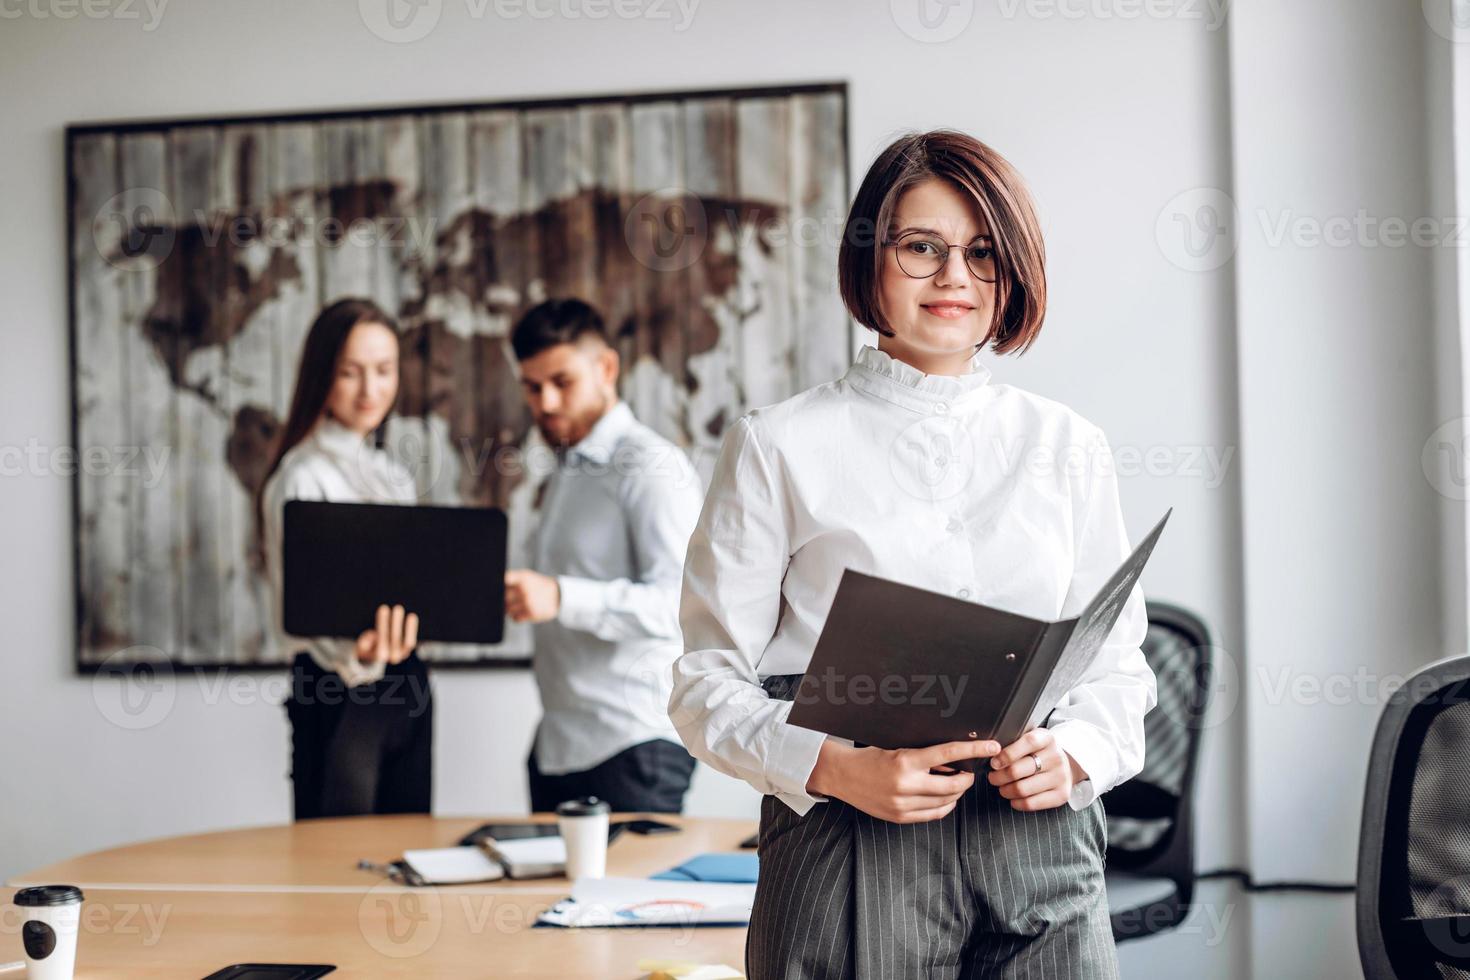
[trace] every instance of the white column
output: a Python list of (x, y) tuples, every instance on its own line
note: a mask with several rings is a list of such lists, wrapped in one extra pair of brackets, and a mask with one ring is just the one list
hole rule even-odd
[(1446, 411), (1439, 395), (1451, 381), (1459, 404), (1460, 351), (1445, 352), (1438, 327), (1434, 270), (1448, 248), (1409, 242), (1414, 221), (1429, 239), (1451, 231), (1431, 192), (1432, 116), (1426, 112), (1426, 50), (1450, 43), (1431, 32), (1418, 4), (1373, 0), (1241, 0), (1230, 11), (1232, 125), (1239, 246), (1236, 254), (1245, 598), (1241, 704), (1246, 713), (1248, 861), (1259, 878), (1352, 879), (1368, 746), (1382, 705), (1383, 679), (1409, 672), (1463, 642), (1464, 599), (1443, 594), (1445, 546), (1463, 592), (1464, 518), (1447, 542), (1443, 522), (1448, 508), (1421, 466), (1422, 449)]

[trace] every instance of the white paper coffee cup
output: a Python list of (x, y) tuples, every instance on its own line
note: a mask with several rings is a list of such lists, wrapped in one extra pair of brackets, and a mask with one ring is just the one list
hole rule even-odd
[(15, 896), (15, 903), (26, 917), (21, 930), (29, 980), (71, 980), (74, 974), (77, 940), (83, 896), (81, 889), (68, 885), (49, 885), (21, 889)]
[(557, 806), (558, 826), (567, 851), (566, 874), (569, 879), (586, 878), (603, 878), (605, 874), (610, 812), (610, 805), (595, 797), (563, 802)]

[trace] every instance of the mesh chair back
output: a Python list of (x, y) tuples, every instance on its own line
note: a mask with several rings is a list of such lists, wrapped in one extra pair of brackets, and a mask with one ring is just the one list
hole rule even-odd
[[(1394, 694), (1381, 719), (1372, 754), (1359, 859), (1359, 941), (1368, 977), (1439, 977), (1448, 980), (1470, 980), (1470, 658), (1460, 658), (1427, 667)], [(1377, 945), (1379, 952), (1370, 957), (1365, 946)]]
[(1191, 791), (1200, 735), (1211, 683), (1210, 638), (1202, 622), (1192, 614), (1166, 603), (1148, 602), (1149, 625), (1142, 650), (1156, 677), (1158, 704), (1145, 718), (1145, 763), (1140, 775), (1105, 795), (1104, 804), (1108, 817), (1109, 865), (1126, 870), (1142, 870), (1167, 851), (1186, 811), (1183, 805)]

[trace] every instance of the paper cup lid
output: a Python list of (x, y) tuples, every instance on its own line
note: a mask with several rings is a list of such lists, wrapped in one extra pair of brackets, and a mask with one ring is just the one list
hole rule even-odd
[(14, 901), (17, 906), (31, 907), (62, 906), (81, 902), (83, 898), (82, 889), (69, 885), (45, 885), (25, 888), (17, 892)]
[(558, 805), (556, 811), (559, 816), (584, 816), (610, 813), (610, 804), (596, 797), (587, 797), (581, 799), (566, 801)]

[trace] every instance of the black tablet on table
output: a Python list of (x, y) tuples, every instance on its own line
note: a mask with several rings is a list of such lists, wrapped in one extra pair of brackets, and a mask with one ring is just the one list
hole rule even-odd
[(285, 504), (283, 534), (284, 629), (292, 635), (354, 638), (374, 624), (377, 606), (400, 604), (420, 617), (419, 641), (489, 644), (501, 643), (504, 635), (504, 582), (507, 547), (507, 521), (504, 512), (495, 508), (388, 505), (292, 500)]
[(205, 980), (315, 980), (336, 970), (334, 965), (308, 965), (265, 963), (246, 963), (232, 965), (210, 974)]

